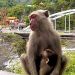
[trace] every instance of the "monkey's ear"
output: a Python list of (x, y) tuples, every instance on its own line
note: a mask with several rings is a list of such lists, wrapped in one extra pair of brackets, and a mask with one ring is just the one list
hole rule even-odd
[(49, 13), (48, 10), (45, 10), (44, 15), (47, 17), (49, 17)]

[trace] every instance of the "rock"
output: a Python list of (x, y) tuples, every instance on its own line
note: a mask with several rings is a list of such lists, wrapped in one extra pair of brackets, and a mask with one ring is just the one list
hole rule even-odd
[(20, 74), (11, 73), (13, 72), (8, 72), (0, 70), (0, 75), (18, 75)]

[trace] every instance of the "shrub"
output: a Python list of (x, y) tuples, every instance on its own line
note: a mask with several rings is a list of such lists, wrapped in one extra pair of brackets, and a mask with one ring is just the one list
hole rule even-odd
[(64, 75), (75, 75), (75, 52), (73, 51), (74, 52), (68, 51), (70, 52), (65, 52), (65, 56), (66, 55), (68, 59), (68, 63), (66, 69), (64, 73)]
[(4, 37), (3, 38), (5, 42), (9, 42), (13, 47), (13, 51), (17, 53), (18, 53), (19, 56), (23, 53), (25, 52), (25, 47), (26, 43), (24, 39), (22, 39), (22, 37), (16, 34), (4, 34)]

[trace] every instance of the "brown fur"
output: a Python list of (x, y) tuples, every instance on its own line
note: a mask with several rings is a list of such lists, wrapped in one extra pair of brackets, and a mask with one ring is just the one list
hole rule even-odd
[(39, 67), (41, 59), (40, 61), (40, 55), (41, 49), (50, 49), (55, 52), (55, 53), (57, 56), (57, 61), (55, 66), (53, 70), (50, 74), (51, 75), (59, 75), (59, 73), (61, 65), (62, 52), (61, 49), (60, 40), (59, 36), (56, 32), (52, 27), (52, 25), (53, 25), (51, 21), (48, 17), (48, 12), (44, 10), (38, 10), (33, 12), (29, 15), (29, 18), (32, 14), (36, 14), (37, 15), (36, 20), (37, 24), (36, 22), (36, 26), (35, 30), (31, 31), (29, 38), (29, 40), (27, 44), (27, 58), (29, 65), (28, 63), (29, 69), (28, 67), (29, 71), (27, 71), (31, 74), (29, 75), (39, 75), (38, 72), (39, 74), (40, 67)]
[[(54, 52), (53, 51), (49, 49), (44, 49), (46, 50), (42, 50), (40, 56), (41, 54), (41, 59), (40, 66), (39, 75), (47, 75), (51, 72), (54, 67), (55, 66), (51, 66), (49, 65), (51, 60), (50, 61), (50, 57), (54, 55)], [(56, 62), (55, 60), (54, 62)]]

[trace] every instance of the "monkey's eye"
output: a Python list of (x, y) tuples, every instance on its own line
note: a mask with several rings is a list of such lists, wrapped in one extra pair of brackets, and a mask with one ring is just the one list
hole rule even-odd
[(37, 17), (37, 15), (35, 14), (33, 14), (28, 18), (33, 19)]

